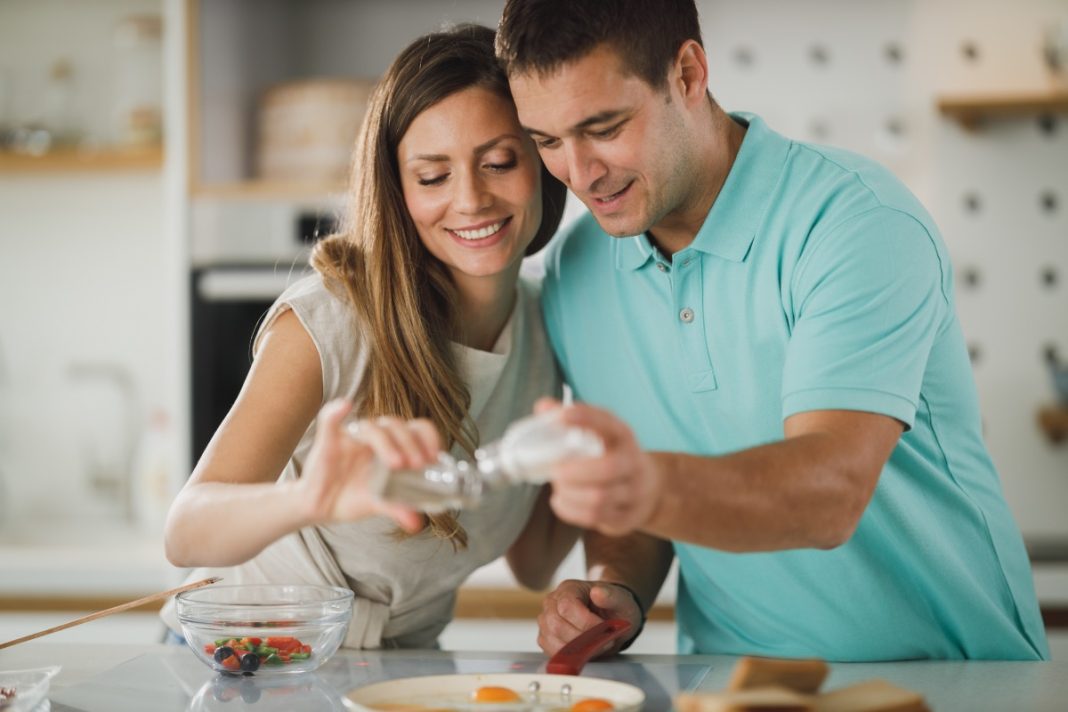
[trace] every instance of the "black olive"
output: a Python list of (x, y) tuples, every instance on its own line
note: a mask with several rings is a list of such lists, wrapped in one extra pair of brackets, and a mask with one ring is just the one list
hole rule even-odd
[(240, 666), (242, 671), (248, 672), (252, 672), (258, 669), (260, 665), (259, 657), (254, 653), (248, 653), (240, 658)]
[(234, 654), (234, 650), (228, 646), (221, 646), (215, 650), (214, 656), (215, 662), (222, 662)]

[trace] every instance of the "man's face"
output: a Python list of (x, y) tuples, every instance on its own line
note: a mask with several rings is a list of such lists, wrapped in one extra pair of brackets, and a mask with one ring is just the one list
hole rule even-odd
[(631, 236), (645, 232), (682, 207), (688, 198), (691, 168), (687, 156), (687, 129), (679, 97), (668, 88), (656, 90), (639, 77), (628, 73), (616, 52), (603, 44), (578, 60), (565, 65), (550, 75), (522, 74), (509, 77), (521, 124), (531, 134), (548, 169), (585, 203), (605, 231), (616, 236)]

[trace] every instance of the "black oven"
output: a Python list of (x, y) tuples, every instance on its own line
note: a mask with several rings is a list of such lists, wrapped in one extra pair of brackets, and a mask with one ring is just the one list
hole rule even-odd
[(241, 264), (230, 266), (222, 265), (193, 269), (191, 277), (192, 373), (191, 428), (192, 462), (196, 462), (237, 397), (251, 364), (252, 340), (258, 325), (270, 306), (288, 284), (298, 277), (300, 270), (293, 271), (287, 266)]
[(266, 204), (256, 201), (220, 202), (200, 201), (194, 205), (190, 299), (191, 343), (191, 409), (190, 438), (192, 460), (195, 464), (238, 396), (251, 364), (252, 338), (267, 310), (287, 286), (311, 272), (308, 262), (310, 247), (320, 237), (336, 230), (336, 209), (323, 205)]

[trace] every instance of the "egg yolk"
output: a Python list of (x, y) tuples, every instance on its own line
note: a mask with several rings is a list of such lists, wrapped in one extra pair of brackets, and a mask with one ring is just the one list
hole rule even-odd
[(472, 700), (479, 703), (488, 702), (517, 702), (521, 701), (521, 697), (515, 692), (508, 688), (496, 686), (484, 686), (475, 690), (472, 695)]
[(576, 703), (570, 707), (570, 712), (601, 712), (615, 709), (614, 705), (606, 700), (599, 698), (591, 698)]

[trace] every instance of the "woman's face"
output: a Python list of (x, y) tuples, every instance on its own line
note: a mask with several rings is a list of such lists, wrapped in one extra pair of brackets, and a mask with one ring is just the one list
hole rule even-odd
[(448, 267), (461, 291), (489, 279), (515, 279), (522, 259), (541, 222), (540, 162), (532, 142), (520, 127), (513, 103), (486, 89), (473, 86), (445, 98), (416, 117), (398, 146), (398, 160), (405, 203), (425, 247)]

